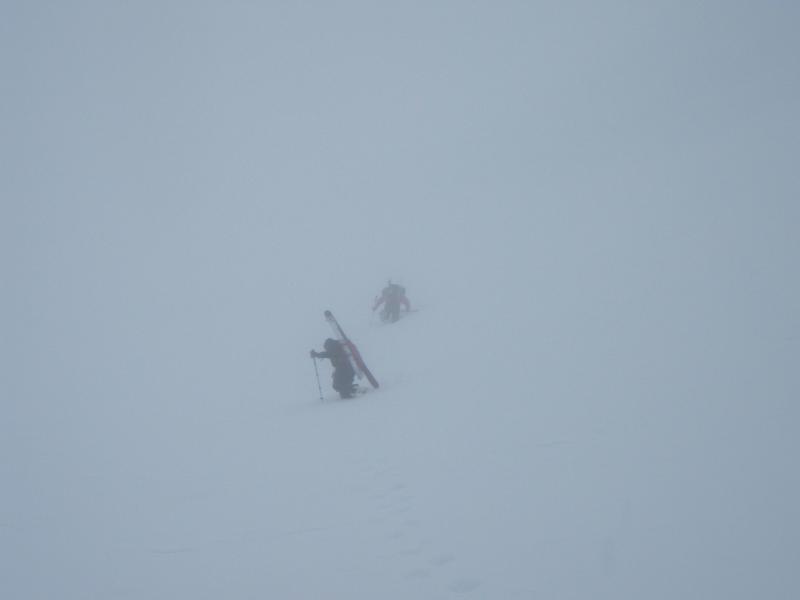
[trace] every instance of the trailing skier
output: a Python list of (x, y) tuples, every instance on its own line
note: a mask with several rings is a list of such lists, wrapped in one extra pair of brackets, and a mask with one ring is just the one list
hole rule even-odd
[(381, 312), (381, 319), (385, 322), (396, 322), (400, 317), (401, 304), (405, 308), (406, 312), (410, 311), (410, 302), (406, 296), (404, 287), (393, 283), (389, 280), (387, 286), (383, 289), (380, 297), (377, 297), (373, 306), (373, 312), (383, 305), (383, 309)]
[(324, 343), (324, 352), (318, 352), (311, 350), (310, 354), (312, 358), (330, 359), (333, 367), (333, 373), (332, 377), (334, 390), (338, 392), (343, 399), (352, 398), (357, 389), (354, 380), (356, 373), (343, 344), (339, 341), (329, 338)]

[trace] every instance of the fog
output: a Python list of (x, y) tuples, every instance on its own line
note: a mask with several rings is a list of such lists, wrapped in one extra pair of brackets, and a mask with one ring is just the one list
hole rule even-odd
[[(0, 121), (2, 269), (0, 368), (0, 597), (21, 599), (168, 598), (794, 598), (800, 594), (800, 482), (798, 476), (800, 169), (799, 8), (788, 2), (347, 2), (11, 2), (0, 5)], [(322, 401), (308, 351), (329, 336), (322, 310), (333, 310), (382, 384), (380, 390), (343, 403), (331, 389), (328, 363), (320, 363)], [(369, 309), (388, 279), (404, 284), (415, 312), (393, 325), (383, 325)]]

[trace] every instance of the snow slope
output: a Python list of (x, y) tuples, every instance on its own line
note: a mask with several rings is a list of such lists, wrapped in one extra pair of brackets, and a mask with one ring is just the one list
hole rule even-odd
[[(0, 598), (27, 600), (132, 599), (465, 599), (792, 599), (800, 597), (800, 483), (798, 472), (800, 185), (795, 162), (800, 150), (800, 86), (796, 74), (798, 9), (780, 4), (583, 2), (370, 4), (256, 3), (130, 5), (11, 3), (1, 9), (8, 113), (0, 146), (8, 175), (0, 178), (3, 283), (0, 349)], [(335, 399), (327, 363), (320, 366), (325, 399), (320, 401), (309, 351), (330, 335), (322, 311), (332, 309), (383, 386), (350, 402)], [(417, 311), (392, 326), (378, 323), (368, 308), (389, 277), (405, 285)]]
[[(540, 308), (517, 302), (505, 317), (491, 301), (459, 310), (452, 302), (423, 302), (423, 309), (392, 325), (379, 325), (365, 309), (344, 311), (340, 318), (367, 358), (384, 387), (355, 400), (341, 401), (330, 390), (327, 365), (321, 369), (326, 398), (320, 403), (305, 346), (283, 356), (298, 365), (277, 382), (279, 393), (223, 393), (194, 386), (203, 374), (181, 384), (183, 393), (150, 403), (111, 391), (96, 403), (65, 407), (16, 432), (16, 449), (27, 451), (28, 473), (13, 473), (12, 510), (5, 517), (6, 573), (4, 585), (26, 598), (48, 598), (55, 586), (65, 597), (206, 598), (446, 598), (461, 594), (479, 598), (753, 597), (771, 589), (769, 596), (787, 598), (798, 588), (793, 569), (798, 532), (792, 394), (797, 382), (753, 345), (732, 355), (739, 364), (721, 364), (717, 353), (725, 342), (688, 337), (681, 357), (665, 356), (661, 346), (671, 333), (660, 329), (657, 343), (615, 336), (601, 317), (576, 317), (574, 324), (552, 323)], [(303, 315), (310, 332), (306, 346), (316, 346), (329, 333), (320, 310)], [(85, 430), (80, 408), (104, 413), (90, 418), (103, 426)]]

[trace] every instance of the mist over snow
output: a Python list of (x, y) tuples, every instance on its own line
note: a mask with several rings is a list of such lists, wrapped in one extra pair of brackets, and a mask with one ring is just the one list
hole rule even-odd
[[(794, 599), (800, 597), (800, 441), (800, 282), (800, 70), (800, 8), (789, 2), (548, 2), (27, 2), (11, 0), (0, 5), (0, 266), (0, 598), (17, 600), (150, 599)], [(321, 401), (309, 352), (330, 336), (323, 310), (332, 309), (382, 385), (379, 390), (342, 402), (330, 388), (330, 364), (320, 361)], [(402, 283), (416, 311), (392, 326), (381, 323), (369, 309), (388, 279)]]

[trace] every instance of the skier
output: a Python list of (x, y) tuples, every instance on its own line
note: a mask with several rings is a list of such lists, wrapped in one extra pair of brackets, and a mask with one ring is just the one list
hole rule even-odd
[(410, 310), (410, 302), (406, 296), (404, 287), (393, 283), (389, 280), (386, 287), (382, 291), (381, 296), (377, 298), (373, 306), (373, 313), (382, 303), (384, 307), (380, 314), (383, 321), (395, 322), (399, 319), (401, 306), (402, 304), (407, 312)]
[(333, 387), (340, 395), (342, 399), (352, 398), (358, 387), (354, 383), (355, 371), (345, 350), (341, 342), (330, 338), (324, 342), (324, 352), (317, 352), (312, 349), (310, 353), (312, 358), (330, 359), (334, 370), (332, 375), (333, 383)]

